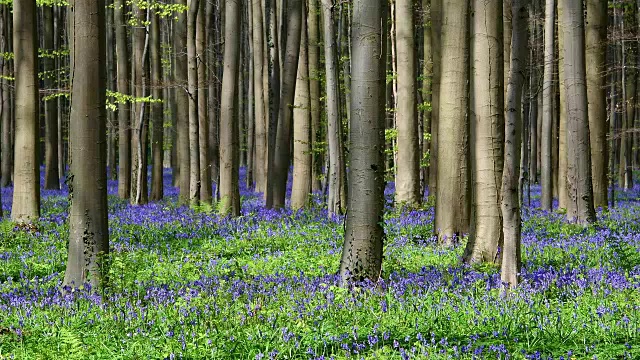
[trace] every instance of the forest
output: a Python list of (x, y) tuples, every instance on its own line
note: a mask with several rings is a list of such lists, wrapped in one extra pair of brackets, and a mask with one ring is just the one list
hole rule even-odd
[(0, 360), (9, 359), (364, 359), (640, 359), (640, 0), (0, 0)]

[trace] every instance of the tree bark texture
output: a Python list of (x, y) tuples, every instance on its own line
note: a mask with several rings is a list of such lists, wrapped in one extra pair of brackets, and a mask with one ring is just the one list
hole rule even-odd
[(542, 99), (543, 107), (542, 132), (541, 141), (541, 184), (542, 188), (541, 205), (542, 209), (548, 211), (552, 209), (553, 191), (552, 177), (553, 172), (552, 155), (553, 102), (554, 98), (553, 87), (555, 48), (555, 0), (546, 0), (545, 9), (544, 53), (544, 68), (543, 93)]
[[(129, 199), (131, 190), (131, 144), (130, 103), (126, 101), (118, 103), (118, 114), (119, 132), (118, 161), (119, 165), (118, 172), (118, 196), (122, 199)], [(114, 7), (114, 20), (116, 36), (117, 76), (117, 89), (119, 93), (125, 95), (129, 94), (130, 69), (129, 54), (127, 43), (127, 34), (125, 18), (126, 9), (124, 0), (115, 0)]]
[(197, 16), (199, 8), (199, 0), (189, 0), (189, 7), (187, 17), (187, 40), (188, 76), (188, 97), (189, 145), (189, 161), (190, 165), (189, 184), (189, 201), (192, 206), (198, 205), (200, 198), (200, 189), (201, 185), (200, 178), (199, 138), (198, 127), (199, 123), (198, 110), (198, 98), (199, 94), (198, 89), (197, 57), (196, 48), (196, 36)]
[(151, 104), (152, 138), (151, 146), (152, 158), (152, 168), (151, 191), (150, 200), (157, 201), (163, 198), (163, 162), (164, 153), (163, 149), (164, 145), (164, 115), (163, 102), (161, 50), (160, 28), (161, 24), (159, 15), (155, 10), (151, 17), (150, 36), (151, 74), (150, 79), (153, 99), (158, 101)]
[(199, 9), (197, 17), (196, 36), (197, 69), (198, 87), (198, 133), (199, 139), (198, 143), (199, 147), (198, 156), (199, 154), (200, 201), (204, 204), (212, 204), (212, 190), (211, 164), (209, 150), (209, 123), (207, 107), (207, 67), (206, 46), (207, 36), (214, 36), (206, 31), (206, 24), (205, 1), (199, 0)]
[(266, 178), (267, 174), (266, 170), (267, 160), (267, 114), (268, 108), (265, 107), (265, 96), (264, 81), (265, 71), (269, 71), (264, 61), (264, 43), (263, 36), (264, 32), (261, 0), (252, 0), (253, 25), (254, 77), (253, 81), (255, 106), (255, 168), (256, 190), (263, 193), (266, 189)]

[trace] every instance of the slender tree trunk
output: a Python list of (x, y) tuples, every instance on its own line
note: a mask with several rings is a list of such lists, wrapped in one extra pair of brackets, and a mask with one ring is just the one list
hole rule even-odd
[[(152, 173), (151, 190), (150, 200), (157, 201), (163, 198), (163, 161), (164, 131), (163, 124), (164, 114), (162, 102), (156, 102), (151, 104), (152, 133)], [(150, 28), (150, 41), (151, 47), (150, 51), (151, 59), (151, 79), (152, 97), (156, 100), (163, 101), (162, 80), (162, 74), (160, 34), (160, 28), (161, 24), (159, 14), (154, 11)]]
[(565, 42), (564, 46), (565, 86), (567, 101), (567, 177), (569, 201), (573, 204), (567, 214), (568, 219), (579, 223), (594, 222), (596, 218), (594, 209), (591, 170), (591, 159), (587, 105), (585, 51), (585, 40), (583, 10), (583, 2), (576, 2), (566, 1), (562, 19)]
[(237, 150), (238, 144), (238, 125), (236, 116), (238, 111), (236, 99), (240, 91), (237, 85), (237, 74), (239, 70), (241, 23), (241, 0), (226, 0), (225, 42), (224, 57), (224, 70), (222, 90), (220, 122), (220, 199), (219, 210), (221, 215), (239, 216), (240, 212), (240, 202), (238, 178), (239, 162)]
[[(422, 0), (422, 6), (424, 14), (423, 25), (423, 51), (424, 57), (422, 73), (423, 73), (422, 88), (422, 102), (432, 104), (433, 59), (432, 52), (432, 35), (431, 0)], [(428, 186), (428, 180), (430, 176), (431, 166), (422, 167), (422, 160), (425, 154), (429, 153), (429, 149), (431, 141), (428, 141), (423, 137), (426, 132), (430, 137), (433, 131), (432, 124), (432, 109), (424, 108), (422, 112), (422, 122), (421, 141), (422, 145), (420, 159), (422, 174), (422, 182), (423, 186), (421, 192), (421, 197), (424, 192), (424, 188)], [(431, 155), (428, 160), (431, 162)], [(431, 188), (428, 193), (431, 194)]]
[(100, 285), (106, 274), (104, 263), (109, 250), (109, 233), (107, 211), (106, 144), (106, 115), (105, 104), (106, 92), (105, 5), (104, 0), (83, 0), (74, 2), (74, 40), (76, 47), (73, 54), (75, 58), (72, 79), (72, 102), (70, 124), (71, 149), (72, 155), (71, 172), (73, 176), (71, 181), (73, 197), (69, 217), (69, 248), (67, 265), (63, 282), (65, 286), (78, 287), (88, 282), (95, 288)]
[[(559, 79), (559, 150), (558, 195), (559, 208), (569, 210), (570, 205), (567, 188), (567, 140), (567, 110), (565, 80), (564, 51), (560, 51), (558, 56), (559, 60), (558, 69)], [(557, 5), (558, 19), (558, 49), (564, 49), (564, 27), (562, 20), (565, 4), (565, 0), (559, 0)]]
[(472, 137), (474, 166), (473, 167), (473, 186), (475, 195), (472, 230), (467, 243), (464, 257), (466, 262), (496, 262), (498, 246), (502, 238), (502, 218), (500, 206), (504, 148), (504, 91), (503, 76), (504, 56), (502, 31), (503, 27), (502, 16), (503, 10), (501, 1), (472, 0), (472, 62), (473, 66), (472, 79)]
[(206, 27), (205, 0), (199, 0), (199, 10), (197, 15), (196, 36), (197, 77), (198, 81), (198, 96), (197, 100), (198, 112), (198, 125), (199, 165), (200, 175), (199, 173), (200, 185), (199, 193), (201, 204), (212, 204), (212, 190), (211, 163), (209, 155), (209, 123), (207, 107), (206, 85), (207, 81), (206, 45), (207, 35), (212, 36), (212, 33), (207, 34)]
[[(115, 68), (115, 54), (112, 50), (115, 49), (114, 34), (114, 19), (113, 0), (107, 0), (106, 15), (106, 48), (111, 50), (107, 52), (106, 65), (106, 78), (108, 91), (117, 91), (117, 78)], [(107, 113), (107, 127), (108, 131), (107, 140), (107, 175), (109, 180), (117, 180), (117, 160), (116, 156), (117, 150), (117, 134), (118, 130), (117, 121), (117, 112), (109, 110)], [(57, 127), (57, 113), (56, 115), (56, 129)], [(56, 113), (57, 111), (57, 101), (56, 103)], [(56, 148), (59, 145), (55, 144)]]
[(546, 0), (545, 13), (544, 54), (544, 71), (543, 94), (542, 100), (543, 106), (541, 163), (541, 182), (542, 188), (541, 205), (542, 209), (548, 211), (552, 209), (553, 192), (552, 177), (553, 166), (552, 162), (553, 106), (553, 79), (555, 51), (555, 0)]
[(606, 77), (602, 75), (605, 69), (605, 54), (607, 35), (607, 23), (608, 11), (606, 2), (595, 0), (587, 0), (586, 42), (587, 46), (586, 53), (588, 109), (591, 149), (593, 180), (594, 203), (595, 207), (607, 207), (608, 203), (607, 195), (608, 185), (607, 173), (608, 169), (607, 121), (606, 104)]
[(335, 34), (333, 20), (333, 10), (331, 0), (322, 0), (322, 8), (324, 24), (324, 39), (326, 82), (326, 93), (327, 113), (328, 131), (327, 136), (329, 148), (329, 183), (328, 210), (330, 215), (343, 213), (345, 209), (346, 191), (344, 179), (346, 173), (342, 149), (342, 128), (339, 116), (338, 72), (336, 54)]
[(448, 164), (437, 169), (437, 183), (435, 225), (439, 241), (451, 245), (455, 237), (467, 232), (469, 228), (470, 214), (470, 199), (469, 136), (469, 124), (467, 116), (469, 104), (467, 79), (469, 71), (468, 64), (468, 50), (469, 4), (468, 0), (457, 0), (443, 3), (442, 18), (448, 20), (442, 23), (442, 33), (441, 78), (439, 107), (437, 164)]
[(198, 89), (197, 57), (196, 48), (196, 38), (197, 16), (199, 8), (199, 0), (189, 0), (189, 8), (187, 18), (187, 47), (188, 69), (188, 90), (189, 100), (188, 104), (189, 114), (189, 162), (190, 164), (189, 185), (190, 190), (189, 199), (191, 206), (199, 205), (201, 184), (200, 179), (199, 136), (198, 129), (199, 122), (198, 111), (198, 98), (199, 94)]
[(396, 41), (398, 78), (397, 119), (398, 143), (396, 170), (397, 171), (395, 201), (400, 204), (404, 203), (412, 206), (420, 203), (420, 155), (418, 134), (418, 124), (416, 100), (416, 43), (414, 34), (413, 0), (396, 0), (396, 12), (395, 16), (396, 32)]
[(503, 227), (504, 245), (502, 250), (501, 281), (511, 288), (517, 287), (521, 264), (521, 220), (519, 196), (519, 183), (521, 147), (522, 119), (521, 104), (527, 53), (527, 23), (528, 19), (527, 0), (514, 0), (512, 6), (512, 44), (509, 79), (507, 94), (505, 128), (505, 157), (502, 181), (501, 208), (503, 216)]
[(274, 206), (273, 195), (276, 179), (280, 175), (276, 173), (275, 162), (275, 157), (277, 138), (278, 117), (279, 113), (281, 98), (281, 82), (280, 45), (278, 34), (278, 25), (276, 0), (268, 0), (266, 9), (267, 27), (267, 39), (270, 68), (268, 86), (269, 93), (268, 110), (267, 141), (268, 145), (266, 170), (267, 172), (266, 187), (264, 192), (264, 196), (266, 207), (270, 208)]
[[(58, 164), (58, 131), (57, 127), (58, 123), (57, 115), (57, 99), (53, 98), (44, 102), (45, 118), (45, 183), (44, 185), (45, 189), (60, 189), (60, 180)], [(53, 27), (54, 21), (53, 10), (53, 6), (43, 6), (43, 36), (44, 50), (52, 54), (54, 50), (54, 34)], [(53, 57), (49, 56), (43, 58), (44, 82), (45, 89), (53, 89), (55, 85), (54, 77), (55, 67), (55, 61)]]
[(37, 51), (38, 47), (37, 34), (37, 9), (35, 0), (27, 0), (14, 3), (13, 10), (13, 29), (15, 89), (15, 149), (20, 150), (15, 152), (15, 168), (13, 201), (11, 219), (16, 222), (30, 222), (38, 219), (40, 215), (40, 177), (38, 157), (39, 129), (39, 107), (38, 66)]
[(274, 172), (273, 195), (273, 208), (283, 208), (285, 203), (288, 173), (291, 161), (290, 148), (291, 150), (291, 128), (293, 121), (293, 109), (300, 48), (301, 31), (302, 7), (301, 0), (288, 0), (289, 7), (287, 15), (286, 52), (284, 58), (282, 82), (282, 92), (280, 102), (273, 167)]
[[(10, 74), (9, 67), (9, 61), (1, 56), (0, 61), (3, 77), (0, 81), (2, 94), (1, 102), (2, 110), (1, 118), (2, 122), (2, 126), (1, 165), (0, 172), (2, 176), (0, 180), (0, 187), (6, 187), (11, 184), (12, 176), (12, 169), (13, 149), (12, 142), (13, 138), (10, 103), (10, 89), (7, 78)], [(0, 21), (0, 52), (5, 53), (11, 51), (9, 47), (10, 28), (8, 19), (10, 16), (7, 5), (1, 5)]]
[(291, 206), (294, 210), (303, 208), (309, 204), (309, 198), (312, 191), (312, 131), (310, 97), (310, 77), (308, 59), (307, 29), (306, 13), (303, 3), (300, 51), (299, 55), (297, 81), (295, 92), (295, 101), (293, 109), (293, 120), (294, 126), (293, 143), (293, 180), (291, 198)]
[[(629, 41), (623, 39), (621, 44), (622, 52), (622, 68), (623, 112), (623, 121), (620, 142), (621, 142), (620, 155), (620, 186), (627, 190), (633, 189), (633, 125), (635, 120), (636, 104), (637, 71), (627, 64), (636, 64), (637, 62), (634, 58), (637, 52), (637, 43), (635, 40)], [(634, 29), (633, 22), (635, 18), (633, 7), (624, 10), (627, 13), (631, 13), (632, 16), (628, 16), (632, 24), (630, 27)], [(622, 36), (626, 36), (625, 27), (625, 16), (623, 15), (621, 19), (621, 32)]]
[(247, 152), (246, 183), (247, 189), (252, 190), (255, 188), (255, 127), (256, 122), (254, 107), (255, 103), (254, 78), (254, 62), (255, 52), (253, 40), (254, 36), (253, 31), (253, 15), (252, 6), (250, 3), (246, 5), (247, 13), (247, 28), (248, 42), (247, 47), (248, 49), (246, 61), (248, 62), (248, 84), (247, 97), (248, 103), (247, 122), (248, 126), (247, 143)]
[(320, 64), (319, 60), (320, 48), (319, 17), (318, 18), (319, 4), (319, 0), (309, 0), (307, 29), (308, 35), (309, 82), (310, 102), (311, 117), (312, 147), (313, 154), (312, 157), (313, 164), (312, 165), (312, 191), (318, 191), (322, 189), (320, 178), (323, 173), (323, 157), (318, 145), (322, 142), (321, 110), (320, 97)]
[[(189, 111), (190, 93), (188, 87), (188, 68), (187, 64), (189, 58), (186, 54), (187, 26), (187, 16), (186, 12), (178, 13), (178, 19), (174, 27), (174, 37), (175, 71), (175, 79), (177, 84), (175, 89), (177, 126), (177, 156), (180, 167), (180, 178), (178, 184), (180, 189), (179, 198), (179, 204), (184, 205), (189, 203), (190, 199), (190, 159), (189, 132)], [(188, 0), (177, 0), (178, 4), (186, 6)]]
[(219, 119), (218, 115), (219, 97), (218, 84), (220, 80), (217, 76), (217, 69), (218, 57), (217, 50), (219, 46), (217, 43), (220, 31), (218, 23), (220, 16), (215, 10), (214, 1), (207, 1), (205, 6), (207, 27), (207, 41), (208, 83), (207, 87), (208, 127), (208, 140), (210, 165), (210, 175), (211, 181), (216, 183), (216, 189), (219, 189), (220, 166), (219, 165)]
[(253, 81), (255, 105), (255, 160), (256, 190), (263, 193), (266, 189), (266, 178), (267, 174), (266, 170), (267, 158), (267, 115), (268, 107), (265, 107), (265, 98), (264, 79), (266, 67), (264, 62), (263, 21), (261, 0), (252, 0), (253, 31), (254, 71), (254, 77)]
[(340, 267), (341, 282), (345, 285), (353, 281), (368, 279), (376, 282), (381, 275), (382, 267), (384, 232), (382, 226), (384, 202), (384, 175), (385, 83), (385, 39), (384, 21), (387, 17), (386, 10), (386, 1), (353, 0), (352, 32), (353, 40), (352, 61), (353, 67), (351, 101), (352, 119), (350, 136), (351, 150), (350, 184), (348, 210), (348, 216), (346, 220), (345, 238)]
[[(118, 103), (119, 141), (119, 145), (118, 194), (121, 199), (129, 199), (131, 190), (131, 139), (130, 116), (130, 103), (126, 101)], [(125, 17), (126, 9), (124, 0), (115, 0), (114, 9), (116, 36), (117, 72), (117, 89), (120, 94), (126, 95), (130, 94), (129, 89), (130, 64), (127, 43), (127, 31), (125, 25)]]
[(442, 12), (443, 0), (431, 0), (431, 24), (432, 28), (431, 33), (431, 51), (433, 71), (431, 86), (432, 93), (431, 100), (431, 130), (429, 176), (429, 194), (435, 196), (437, 192), (438, 166), (438, 152), (440, 100), (441, 69), (442, 59)]
[(530, 72), (530, 95), (531, 99), (529, 123), (530, 127), (530, 134), (529, 171), (529, 184), (534, 184), (538, 183), (538, 179), (537, 175), (538, 171), (538, 119), (538, 102), (539, 104), (538, 94), (540, 86), (539, 81), (538, 67), (539, 63), (538, 58), (538, 40), (540, 36), (539, 26), (540, 0), (532, 0), (532, 12), (531, 16), (533, 17), (531, 33), (532, 34), (531, 45), (532, 55), (530, 61), (531, 65)]

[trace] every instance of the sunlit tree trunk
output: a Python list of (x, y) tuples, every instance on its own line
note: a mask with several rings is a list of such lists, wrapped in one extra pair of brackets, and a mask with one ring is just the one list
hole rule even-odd
[(446, 164), (437, 168), (437, 186), (435, 216), (435, 227), (440, 243), (452, 244), (454, 237), (462, 235), (469, 230), (470, 214), (470, 179), (469, 156), (469, 124), (467, 116), (469, 107), (468, 88), (468, 56), (469, 0), (456, 0), (443, 2), (442, 18), (447, 20), (442, 23), (441, 83), (439, 89), (438, 141), (437, 164)]
[(38, 219), (40, 215), (40, 178), (38, 156), (39, 130), (39, 92), (37, 51), (38, 47), (37, 32), (37, 9), (35, 0), (15, 1), (13, 8), (13, 30), (15, 89), (15, 160), (13, 201), (11, 219), (17, 222), (30, 222)]
[(207, 34), (206, 25), (205, 0), (200, 0), (199, 5), (199, 9), (197, 17), (196, 36), (197, 69), (198, 87), (198, 123), (199, 149), (198, 153), (199, 157), (200, 201), (204, 204), (212, 204), (212, 190), (211, 163), (209, 153), (209, 123), (207, 107), (207, 98), (206, 93), (207, 77), (206, 44), (207, 36), (214, 36), (211, 33)]
[(559, 88), (559, 147), (558, 184), (558, 198), (559, 208), (568, 210), (570, 205), (567, 188), (567, 141), (567, 111), (565, 83), (564, 48), (564, 26), (562, 20), (565, 4), (565, 0), (559, 0), (557, 4), (558, 20), (558, 47), (559, 51), (558, 58)]
[(506, 103), (505, 134), (505, 155), (502, 181), (501, 208), (503, 216), (503, 241), (501, 269), (501, 281), (511, 288), (517, 286), (521, 265), (521, 220), (519, 196), (519, 184), (522, 124), (522, 91), (524, 83), (524, 75), (527, 53), (527, 25), (528, 17), (527, 0), (513, 0), (511, 12), (512, 26), (512, 39), (510, 69)]
[[(152, 170), (151, 191), (150, 200), (155, 201), (163, 199), (163, 185), (164, 129), (163, 125), (164, 115), (163, 102), (155, 102), (151, 104), (152, 138), (151, 148), (152, 156)], [(151, 15), (150, 38), (151, 74), (150, 78), (151, 82), (152, 95), (155, 101), (163, 101), (162, 76), (161, 49), (160, 28), (161, 24), (159, 14), (155, 12)]]
[(551, 210), (553, 197), (552, 170), (553, 172), (552, 155), (553, 99), (554, 101), (553, 85), (555, 50), (555, 0), (546, 0), (545, 13), (544, 52), (544, 70), (543, 93), (542, 99), (543, 107), (542, 135), (541, 164), (541, 183), (542, 189), (541, 204), (542, 210)]
[(238, 179), (239, 161), (237, 150), (238, 144), (238, 131), (237, 114), (238, 110), (236, 98), (242, 90), (238, 88), (238, 76), (240, 52), (241, 20), (241, 0), (226, 0), (224, 70), (221, 97), (220, 130), (220, 199), (219, 210), (220, 214), (236, 216), (240, 215), (240, 200)]
[[(177, 139), (177, 156), (180, 169), (178, 185), (180, 189), (179, 196), (179, 204), (184, 205), (188, 203), (190, 199), (190, 175), (191, 171), (190, 166), (189, 129), (189, 103), (188, 80), (188, 56), (186, 56), (187, 24), (187, 16), (186, 12), (178, 13), (178, 18), (174, 25), (174, 30), (175, 78), (177, 87), (175, 89), (177, 125), (176, 123)], [(186, 6), (188, 0), (177, 0), (178, 4)]]
[[(136, 205), (146, 204), (148, 202), (147, 179), (147, 152), (148, 112), (149, 114), (148, 104), (144, 102), (137, 102), (135, 105), (135, 111), (132, 124), (132, 186), (130, 200), (131, 204)], [(148, 87), (149, 49), (149, 35), (148, 31), (149, 9), (144, 9), (138, 5), (134, 5), (134, 14), (137, 24), (133, 32), (134, 65), (133, 69), (135, 94), (138, 99), (147, 97)]]
[(264, 31), (261, 0), (252, 0), (253, 32), (254, 77), (253, 82), (254, 90), (255, 112), (255, 166), (256, 188), (257, 192), (264, 192), (266, 189), (267, 142), (267, 114), (268, 108), (265, 108), (265, 99), (264, 78), (267, 67), (264, 61), (264, 44), (263, 37)]
[(69, 244), (68, 259), (63, 283), (65, 286), (78, 287), (88, 282), (95, 288), (100, 285), (106, 273), (105, 261), (109, 250), (109, 240), (106, 175), (106, 116), (105, 103), (106, 93), (105, 4), (104, 0), (75, 0), (74, 13), (74, 39), (75, 44), (72, 79), (72, 103), (70, 121), (70, 133), (72, 158), (71, 167), (71, 190), (73, 194), (69, 217)]
[(466, 262), (496, 262), (498, 246), (502, 238), (502, 218), (500, 205), (503, 164), (504, 126), (503, 54), (502, 17), (503, 10), (501, 1), (472, 0), (472, 26), (471, 37), (472, 45), (472, 94), (473, 98), (471, 111), (473, 158), (473, 186), (475, 197), (471, 230), (464, 257)]
[(431, 130), (429, 175), (428, 186), (430, 195), (436, 195), (437, 191), (438, 167), (438, 142), (439, 134), (438, 130), (440, 107), (440, 94), (442, 51), (442, 4), (443, 0), (431, 0), (431, 45), (431, 52), (433, 67), (433, 74), (431, 84), (432, 95), (431, 98), (431, 122), (430, 126)]
[(189, 97), (188, 101), (189, 123), (189, 161), (190, 165), (189, 184), (189, 201), (192, 206), (199, 204), (201, 183), (200, 180), (199, 137), (198, 128), (199, 123), (198, 108), (198, 98), (199, 94), (198, 87), (196, 40), (197, 15), (199, 11), (199, 0), (189, 0), (189, 8), (187, 18), (187, 40), (188, 76), (188, 93)]
[(323, 158), (322, 154), (316, 152), (318, 144), (322, 142), (321, 110), (320, 95), (320, 87), (319, 74), (321, 70), (320, 65), (320, 55), (319, 10), (319, 0), (309, 0), (307, 29), (308, 33), (308, 49), (309, 71), (309, 85), (311, 118), (312, 148), (314, 151), (312, 158), (313, 163), (312, 168), (312, 190), (315, 191), (321, 190), (321, 183), (320, 178), (323, 172)]
[(583, 2), (577, 2), (565, 0), (564, 14), (562, 18), (565, 43), (564, 47), (565, 87), (567, 103), (567, 179), (569, 200), (573, 205), (569, 207), (567, 214), (568, 219), (579, 223), (594, 222), (596, 217), (594, 209), (591, 170), (591, 159), (587, 105), (585, 51), (585, 40), (583, 10)]
[(353, 0), (352, 40), (352, 77), (351, 108), (352, 112), (350, 137), (351, 149), (348, 214), (346, 222), (344, 247), (340, 267), (340, 275), (343, 286), (353, 281), (368, 279), (376, 282), (381, 275), (383, 251), (383, 234), (382, 222), (384, 203), (384, 177), (385, 81), (385, 39), (384, 21), (387, 17), (386, 1)]

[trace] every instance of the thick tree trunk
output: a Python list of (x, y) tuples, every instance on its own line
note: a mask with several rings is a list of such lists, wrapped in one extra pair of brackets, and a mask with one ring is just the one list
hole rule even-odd
[(268, 145), (266, 170), (267, 172), (266, 187), (264, 192), (264, 196), (266, 207), (270, 208), (274, 206), (274, 188), (279, 174), (276, 173), (275, 158), (277, 138), (277, 131), (281, 97), (281, 80), (280, 45), (278, 30), (277, 5), (275, 0), (268, 0), (266, 9), (267, 27), (267, 40), (270, 68), (268, 83), (269, 97), (270, 101), (267, 102), (269, 111), (268, 110), (267, 141)]
[(319, 61), (320, 47), (319, 19), (318, 15), (319, 9), (319, 0), (309, 0), (307, 28), (308, 34), (309, 84), (311, 118), (312, 148), (313, 152), (312, 159), (313, 163), (312, 168), (312, 191), (318, 191), (322, 188), (320, 179), (323, 173), (323, 157), (321, 152), (319, 152), (318, 144), (322, 142), (321, 110), (320, 95), (320, 86), (319, 75), (321, 70)]
[[(131, 105), (128, 101), (124, 101), (118, 104), (119, 141), (118, 154), (119, 158), (118, 181), (118, 196), (122, 199), (129, 199), (131, 191), (131, 142), (130, 109)], [(130, 76), (129, 53), (127, 43), (127, 31), (125, 25), (125, 17), (126, 9), (124, 0), (115, 0), (114, 7), (116, 38), (117, 70), (117, 89), (120, 94), (126, 95), (130, 94), (129, 87)]]
[(585, 51), (585, 40), (583, 10), (582, 2), (566, 1), (562, 19), (565, 43), (564, 47), (565, 87), (567, 102), (567, 179), (569, 200), (572, 204), (567, 213), (567, 219), (581, 223), (594, 222), (596, 218), (594, 209), (591, 170), (591, 159), (587, 105)]
[(394, 19), (396, 26), (396, 41), (398, 78), (397, 119), (398, 143), (396, 170), (397, 171), (395, 201), (399, 204), (406, 204), (410, 206), (414, 206), (420, 203), (420, 158), (418, 124), (416, 100), (416, 42), (414, 38), (413, 0), (396, 0), (396, 13)]
[(606, 77), (602, 75), (605, 69), (605, 54), (607, 35), (607, 23), (608, 11), (606, 2), (598, 0), (587, 0), (586, 43), (587, 88), (589, 128), (590, 132), (594, 202), (595, 207), (608, 207), (608, 201), (607, 195), (608, 189), (608, 179), (607, 175), (608, 169), (607, 121), (606, 102)]
[(565, 82), (564, 50), (564, 27), (562, 20), (565, 4), (565, 0), (559, 0), (557, 5), (558, 19), (558, 49), (560, 50), (558, 55), (559, 91), (559, 160), (558, 183), (558, 198), (559, 208), (569, 210), (570, 204), (568, 196), (567, 183), (567, 108)]
[(267, 115), (268, 107), (265, 107), (265, 99), (264, 78), (267, 68), (264, 62), (264, 43), (263, 36), (264, 32), (263, 27), (262, 5), (260, 0), (252, 0), (253, 25), (254, 77), (253, 81), (255, 105), (255, 166), (256, 188), (257, 192), (263, 192), (266, 190), (267, 138)]
[(291, 129), (293, 121), (293, 110), (298, 64), (300, 49), (302, 9), (301, 0), (288, 0), (289, 6), (287, 16), (286, 52), (284, 58), (280, 104), (273, 167), (274, 172), (273, 195), (273, 208), (283, 208), (285, 204), (286, 193), (288, 174), (291, 161), (290, 151), (291, 147)]
[(190, 165), (189, 182), (189, 201), (192, 206), (198, 205), (200, 198), (200, 189), (201, 185), (200, 178), (199, 138), (198, 127), (199, 123), (198, 110), (198, 98), (199, 94), (198, 89), (197, 57), (196, 48), (196, 38), (197, 16), (199, 8), (199, 0), (189, 0), (189, 8), (187, 18), (187, 47), (188, 69), (188, 97), (189, 141), (189, 161)]
[(503, 227), (504, 245), (502, 249), (501, 280), (511, 288), (517, 287), (521, 264), (521, 220), (519, 196), (519, 183), (521, 147), (522, 119), (522, 114), (520, 110), (522, 103), (522, 93), (527, 53), (527, 23), (528, 19), (527, 0), (514, 0), (512, 6), (512, 44), (509, 81), (507, 91), (505, 129), (505, 158), (502, 181), (501, 209), (503, 216)]
[(438, 141), (437, 164), (448, 164), (437, 168), (437, 185), (435, 216), (435, 228), (440, 242), (451, 245), (456, 237), (469, 231), (471, 199), (470, 194), (469, 142), (469, 124), (467, 116), (469, 107), (468, 88), (468, 52), (469, 4), (468, 0), (458, 0), (443, 2), (442, 13), (443, 22), (441, 35), (442, 43), (441, 82), (439, 90)]
[(386, 19), (386, 1), (354, 0), (352, 31), (353, 40), (352, 61), (353, 66), (351, 102), (352, 118), (350, 137), (351, 149), (350, 183), (348, 210), (345, 233), (345, 239), (340, 268), (341, 282), (345, 285), (353, 281), (368, 279), (376, 282), (381, 275), (383, 252), (383, 232), (382, 223), (384, 203), (384, 140), (385, 118), (384, 106), (385, 102), (385, 40), (384, 19)]
[(206, 88), (207, 80), (206, 43), (207, 37), (214, 35), (206, 32), (206, 24), (205, 1), (200, 0), (199, 5), (199, 9), (197, 17), (196, 36), (197, 69), (198, 87), (198, 133), (199, 139), (198, 143), (199, 147), (199, 170), (200, 188), (199, 192), (201, 204), (212, 204), (212, 189), (211, 164), (209, 150), (209, 120), (208, 118)]
[(35, 0), (15, 1), (13, 8), (13, 30), (15, 89), (15, 149), (19, 150), (15, 154), (14, 192), (11, 219), (16, 222), (29, 222), (37, 220), (40, 215), (40, 177), (38, 157), (39, 128), (39, 92), (37, 51), (38, 47), (37, 34), (37, 9)]
[(224, 69), (222, 91), (220, 121), (220, 198), (219, 211), (221, 215), (239, 216), (240, 212), (240, 202), (238, 178), (239, 162), (237, 150), (238, 144), (238, 125), (236, 116), (238, 111), (236, 97), (240, 92), (237, 82), (237, 74), (239, 69), (241, 25), (241, 0), (226, 0), (225, 42), (224, 57)]
[(326, 82), (326, 93), (327, 115), (328, 131), (327, 136), (329, 151), (329, 165), (328, 184), (329, 188), (328, 205), (328, 211), (330, 216), (334, 214), (342, 214), (346, 207), (346, 188), (345, 179), (346, 173), (344, 155), (342, 148), (342, 128), (339, 116), (338, 67), (337, 69), (335, 34), (333, 20), (333, 8), (330, 0), (322, 0), (322, 9), (324, 24), (324, 39)]
[[(163, 102), (155, 102), (151, 104), (152, 138), (151, 150), (152, 154), (152, 170), (151, 191), (150, 200), (157, 201), (163, 198), (163, 160), (164, 132), (163, 121), (164, 119)], [(161, 24), (159, 14), (155, 12), (152, 15), (150, 31), (151, 79), (152, 97), (156, 100), (163, 101), (162, 76), (161, 49), (160, 28)]]
[(466, 262), (496, 262), (498, 247), (502, 238), (502, 218), (500, 206), (504, 147), (504, 112), (503, 55), (502, 17), (503, 10), (501, 1), (472, 0), (472, 62), (473, 105), (471, 110), (473, 155), (473, 186), (475, 197), (471, 230), (464, 257)]
[(70, 122), (71, 151), (73, 160), (71, 164), (73, 202), (71, 202), (69, 227), (69, 248), (67, 265), (63, 282), (65, 286), (78, 287), (88, 282), (95, 288), (100, 285), (105, 275), (105, 267), (103, 262), (108, 254), (109, 248), (106, 165), (106, 112), (105, 108), (106, 88), (105, 60), (106, 56), (105, 41), (105, 0), (82, 0), (75, 3), (74, 30), (75, 44), (72, 81), (72, 104)]
[[(44, 102), (45, 118), (45, 189), (60, 189), (60, 179), (58, 163), (58, 123), (57, 98), (52, 98)], [(55, 50), (54, 45), (54, 35), (53, 26), (54, 22), (53, 11), (53, 6), (43, 6), (43, 36), (44, 50), (51, 53)], [(43, 58), (44, 82), (45, 89), (53, 89), (55, 85), (54, 77), (55, 69), (55, 61), (53, 57), (48, 56)]]
[(295, 102), (293, 108), (293, 121), (294, 125), (293, 144), (293, 180), (291, 196), (291, 207), (295, 210), (305, 207), (309, 204), (309, 199), (312, 189), (312, 145), (310, 91), (309, 87), (310, 77), (308, 59), (307, 28), (306, 13), (303, 3), (300, 49), (298, 64), (298, 68), (297, 81), (295, 91)]
[(554, 100), (553, 85), (555, 50), (555, 0), (546, 0), (545, 13), (544, 52), (544, 70), (543, 93), (542, 99), (543, 107), (541, 159), (541, 182), (542, 188), (541, 205), (542, 209), (548, 211), (552, 209), (553, 192), (552, 175), (553, 169), (552, 158), (553, 98)]

